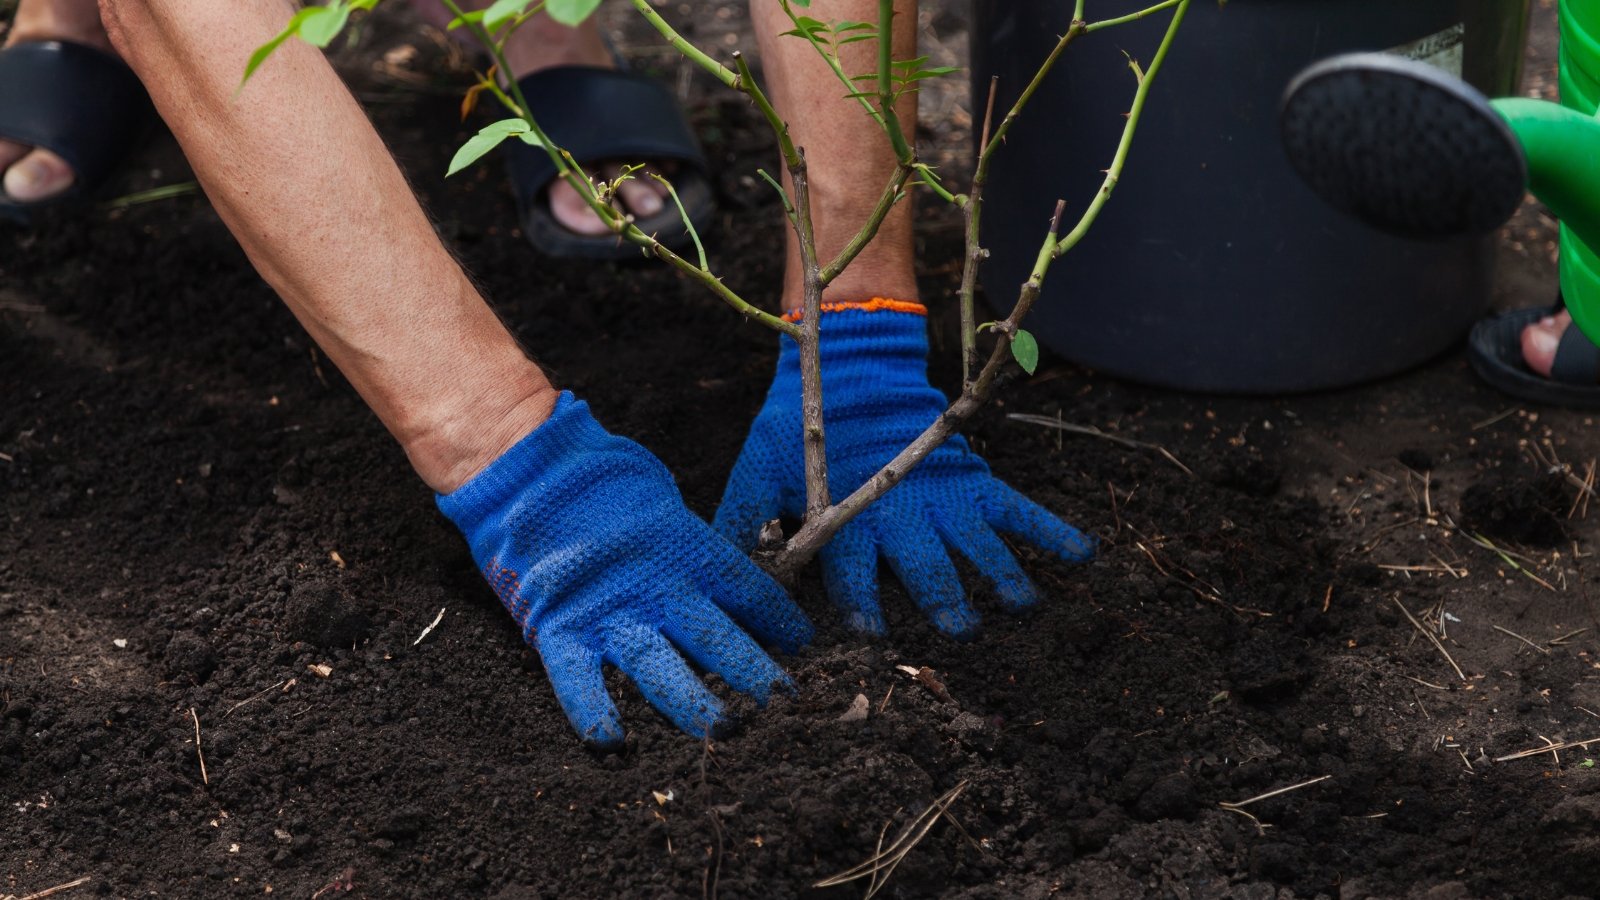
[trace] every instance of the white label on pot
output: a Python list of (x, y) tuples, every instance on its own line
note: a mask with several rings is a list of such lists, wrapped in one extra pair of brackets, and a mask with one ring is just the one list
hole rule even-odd
[(1412, 42), (1391, 48), (1388, 53), (1416, 60), (1431, 65), (1459, 78), (1463, 72), (1465, 25), (1457, 24), (1436, 33)]

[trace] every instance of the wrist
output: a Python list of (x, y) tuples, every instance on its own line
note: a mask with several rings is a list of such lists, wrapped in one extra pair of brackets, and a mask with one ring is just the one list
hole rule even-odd
[(555, 408), (559, 394), (534, 368), (537, 378), (529, 378), (497, 390), (488, 391), (427, 417), (426, 423), (418, 426), (415, 433), (400, 440), (417, 474), (438, 494), (448, 494), (465, 484), (547, 420)]

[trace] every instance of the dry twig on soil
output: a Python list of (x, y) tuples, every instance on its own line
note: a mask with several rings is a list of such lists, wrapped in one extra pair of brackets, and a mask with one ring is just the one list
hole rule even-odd
[(1497, 763), (1516, 760), (1551, 753), (1559, 763), (1559, 751), (1575, 747), (1582, 747), (1586, 749), (1590, 744), (1600, 743), (1600, 737), (1585, 740), (1554, 743), (1547, 740), (1547, 745), (1518, 752), (1495, 758), (1493, 762)]
[(1518, 640), (1544, 655), (1550, 655), (1550, 651), (1546, 648), (1539, 645), (1527, 638), (1510, 630), (1496, 624), (1492, 628)]
[(4, 895), (0, 900), (40, 900), (81, 886), (91, 881), (93, 876), (84, 876), (69, 882), (57, 885), (43, 890), (18, 897), (14, 895)]
[(869, 889), (863, 900), (868, 900), (885, 885), (893, 871), (905, 857), (927, 834), (940, 817), (945, 813), (970, 783), (964, 780), (931, 803), (926, 809), (911, 820), (896, 839), (886, 848), (880, 847), (872, 857), (850, 869), (815, 883), (814, 888), (832, 887), (869, 876)]
[(203, 752), (201, 746), (201, 726), (195, 709), (192, 706), (189, 711), (193, 720), (195, 729), (195, 742), (196, 750), (203, 781), (205, 785), (209, 786), (209, 780), (206, 768)]
[(1065, 423), (1056, 418), (1024, 413), (1007, 414), (1008, 419), (1055, 429), (1061, 432), (1077, 434), (1103, 439), (1129, 448), (1153, 451), (1161, 456), (1191, 477), (1194, 477), (1194, 472), (1162, 446), (1149, 442), (1141, 441), (1107, 433), (1095, 427)]
[(1241, 801), (1233, 802), (1219, 802), (1219, 806), (1225, 809), (1235, 810), (1254, 803), (1294, 791), (1331, 779), (1333, 775), (1325, 775), (1282, 788), (1273, 790)]
[(1450, 665), (1462, 682), (1467, 682), (1468, 680), (1463, 671), (1436, 635), (1424, 626), (1417, 619), (1397, 596), (1392, 598), (1394, 602), (1414, 627), (1429, 640)]

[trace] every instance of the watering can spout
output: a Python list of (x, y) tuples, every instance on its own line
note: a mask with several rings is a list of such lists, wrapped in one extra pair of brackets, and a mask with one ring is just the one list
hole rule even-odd
[(1562, 222), (1563, 289), (1568, 307), (1583, 333), (1600, 344), (1600, 278), (1583, 278), (1570, 285), (1566, 272), (1589, 262), (1600, 275), (1600, 259), (1588, 248), (1600, 246), (1600, 119), (1547, 101), (1517, 98), (1490, 101), (1463, 81), (1425, 64), (1384, 54), (1364, 53), (1335, 57), (1308, 68), (1291, 82), (1282, 105), (1282, 136), (1291, 164), (1315, 193), (1333, 205), (1378, 228), (1414, 238), (1443, 237), (1490, 233), (1508, 221), (1530, 189)]

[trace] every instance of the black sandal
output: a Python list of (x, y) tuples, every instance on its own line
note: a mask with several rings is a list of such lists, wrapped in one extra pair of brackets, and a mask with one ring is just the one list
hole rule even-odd
[(1487, 383), (1512, 396), (1539, 404), (1584, 409), (1600, 409), (1600, 350), (1574, 322), (1561, 336), (1549, 379), (1527, 368), (1522, 354), (1521, 335), (1526, 327), (1561, 311), (1565, 305), (1559, 301), (1554, 307), (1516, 310), (1484, 319), (1474, 327), (1469, 337), (1468, 355), (1473, 368)]
[(142, 83), (118, 57), (84, 45), (60, 41), (22, 42), (0, 51), (0, 137), (52, 151), (63, 158), (75, 172), (74, 182), (66, 191), (37, 202), (21, 203), (0, 192), (0, 217), (26, 223), (33, 210), (80, 200), (102, 187), (158, 119)]
[[(608, 160), (675, 164), (676, 171), (666, 172), (691, 223), (703, 237), (716, 207), (707, 163), (675, 98), (659, 81), (631, 71), (581, 66), (560, 66), (531, 73), (518, 82), (539, 124), (553, 140), (582, 164)], [(637, 259), (640, 250), (612, 234), (580, 235), (560, 224), (549, 210), (548, 189), (558, 173), (545, 151), (514, 140), (506, 142), (507, 162), (524, 234), (537, 249), (552, 257), (595, 259)], [(666, 197), (661, 212), (646, 218), (636, 218), (634, 224), (674, 251), (683, 251), (693, 243), (676, 205)]]

